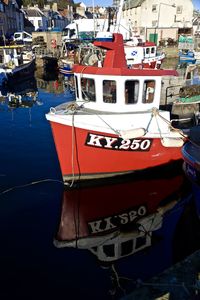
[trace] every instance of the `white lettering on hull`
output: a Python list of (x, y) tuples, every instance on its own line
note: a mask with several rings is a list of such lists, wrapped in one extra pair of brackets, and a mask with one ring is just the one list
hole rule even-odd
[(147, 210), (145, 206), (143, 205), (139, 207), (124, 213), (117, 215), (106, 217), (99, 220), (91, 221), (93, 222), (88, 222), (88, 228), (90, 233), (92, 234), (96, 234), (112, 230), (123, 225), (131, 224), (131, 223), (135, 221), (140, 217), (142, 217), (146, 215), (147, 214)]
[(143, 138), (139, 139), (123, 139), (119, 137), (120, 138), (106, 136), (93, 134), (89, 132), (86, 141), (86, 145), (94, 147), (107, 149), (125, 151), (149, 151), (151, 147), (153, 139), (147, 139)]

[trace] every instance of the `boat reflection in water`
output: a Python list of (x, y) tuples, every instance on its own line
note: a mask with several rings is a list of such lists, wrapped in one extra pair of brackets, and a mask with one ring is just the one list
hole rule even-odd
[(3, 102), (8, 105), (8, 107), (12, 108), (12, 109), (21, 107), (24, 108), (29, 108), (33, 106), (34, 105), (41, 105), (41, 103), (39, 100), (39, 96), (36, 79), (33, 77), (27, 79), (20, 83), (12, 85), (12, 86), (6, 88), (1, 91), (2, 97), (2, 102)]
[(97, 257), (98, 261), (105, 263), (113, 262), (130, 255), (136, 254), (145, 249), (151, 248), (157, 237), (166, 238), (162, 235), (166, 234), (163, 224), (170, 219), (170, 223), (167, 231), (167, 235), (173, 235), (177, 223), (186, 203), (190, 197), (182, 198), (183, 194), (187, 194), (185, 187), (185, 178), (182, 172), (181, 167), (182, 162), (178, 162), (165, 166), (166, 169), (158, 168), (150, 173), (143, 173), (140, 178), (132, 178), (128, 177), (121, 182), (102, 186), (67, 189), (64, 191), (60, 222), (57, 234), (54, 240), (55, 246), (59, 248), (68, 247), (72, 247), (89, 250)]

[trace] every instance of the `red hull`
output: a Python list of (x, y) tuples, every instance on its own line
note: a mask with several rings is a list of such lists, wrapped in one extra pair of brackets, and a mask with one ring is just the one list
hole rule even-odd
[(181, 167), (177, 168), (176, 164), (172, 170), (171, 179), (164, 170), (160, 175), (161, 178), (146, 179), (140, 180), (130, 180), (127, 182), (111, 185), (106, 185), (98, 187), (79, 189), (70, 189), (65, 191), (63, 197), (62, 209), (59, 228), (56, 236), (56, 240), (61, 242), (64, 241), (71, 241), (82, 238), (105, 234), (114, 230), (125, 227), (137, 222), (138, 219), (156, 212), (158, 207), (162, 207), (162, 204), (166, 204), (179, 199), (181, 190), (184, 180), (183, 175), (176, 173), (181, 171)]
[[(149, 139), (141, 138), (140, 141), (148, 140), (148, 143), (151, 143), (150, 147), (144, 151), (141, 150), (129, 151), (122, 149), (117, 149), (120, 147), (108, 148), (95, 146), (95, 143), (89, 145), (87, 144), (88, 134), (103, 136), (102, 133), (82, 129), (51, 122), (51, 125), (59, 161), (64, 181), (71, 179), (89, 179), (114, 176), (114, 175), (126, 173), (162, 165), (182, 158), (180, 148), (176, 147), (172, 147), (168, 148), (163, 146), (159, 138), (153, 139)], [(106, 134), (107, 137), (119, 138), (116, 135)]]

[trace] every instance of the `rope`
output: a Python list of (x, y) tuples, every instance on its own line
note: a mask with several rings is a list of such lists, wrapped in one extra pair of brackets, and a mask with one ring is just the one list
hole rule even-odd
[[(161, 115), (160, 114), (158, 110), (157, 109), (156, 113), (163, 121), (167, 123), (172, 130), (177, 131), (183, 138), (184, 136), (184, 139), (188, 137), (182, 132), (183, 131), (179, 129), (174, 127), (174, 125), (173, 127), (170, 121), (169, 121)], [(155, 107), (154, 110), (156, 110)]]
[(99, 116), (101, 115), (96, 114), (96, 116), (108, 126), (112, 131), (118, 135), (120, 135), (120, 132), (119, 131), (115, 129), (110, 125), (101, 117)]
[[(185, 284), (185, 282), (175, 283), (166, 283), (148, 282), (144, 282), (140, 279), (134, 280), (131, 278), (126, 277), (122, 276), (119, 276), (113, 264), (111, 267), (111, 279), (113, 284), (117, 284), (114, 286), (116, 286), (115, 290), (109, 291), (112, 292), (114, 294), (116, 294), (116, 288), (118, 288), (123, 291), (124, 294), (126, 294), (126, 290), (121, 286), (120, 281), (121, 280), (125, 280), (131, 282), (136, 286), (136, 290), (139, 289), (144, 286), (145, 287), (158, 288), (156, 289), (163, 288), (169, 288), (167, 289), (174, 288), (183, 288), (183, 289), (187, 295), (187, 296), (191, 296), (191, 291), (190, 293), (189, 288), (192, 289), (197, 295), (200, 288), (199, 286), (200, 282), (198, 279), (197, 279), (195, 284)], [(134, 293), (133, 291), (132, 298), (134, 298)], [(167, 291), (170, 292), (170, 290)], [(151, 289), (150, 292), (151, 294)]]
[(152, 115), (155, 117), (156, 121), (156, 122), (160, 136), (161, 141), (162, 140), (162, 136), (158, 121), (157, 117), (159, 113), (157, 112), (159, 111), (154, 108), (152, 112)]
[(43, 180), (34, 181), (30, 183), (25, 184), (12, 187), (5, 190), (1, 192), (0, 191), (0, 195), (6, 194), (7, 193), (16, 189), (27, 187), (33, 185), (39, 184), (45, 182), (57, 182), (63, 184), (64, 184), (63, 181), (62, 181), (55, 179), (41, 179)]
[[(123, 289), (120, 283), (120, 278), (114, 266), (114, 264), (112, 264), (111, 269), (112, 274), (111, 275), (111, 279), (113, 283), (116, 283), (117, 288), (118, 288), (122, 291), (125, 296), (126, 294), (126, 293), (125, 289)], [(112, 292), (113, 294), (113, 291)]]

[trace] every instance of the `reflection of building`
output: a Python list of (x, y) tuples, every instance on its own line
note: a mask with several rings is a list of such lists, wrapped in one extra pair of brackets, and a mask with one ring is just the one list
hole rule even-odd
[(18, 8), (20, 8), (18, 4), (15, 0), (2, 0), (0, 3), (0, 37), (3, 37), (3, 35), (7, 37), (8, 37), (12, 34), (17, 31), (22, 31), (24, 27), (24, 20), (22, 11)]
[(63, 80), (59, 80), (57, 72), (44, 72), (43, 68), (37, 68), (35, 75), (37, 82), (37, 87), (45, 90), (49, 92), (49, 93), (60, 94), (64, 92), (64, 89), (62, 81)]

